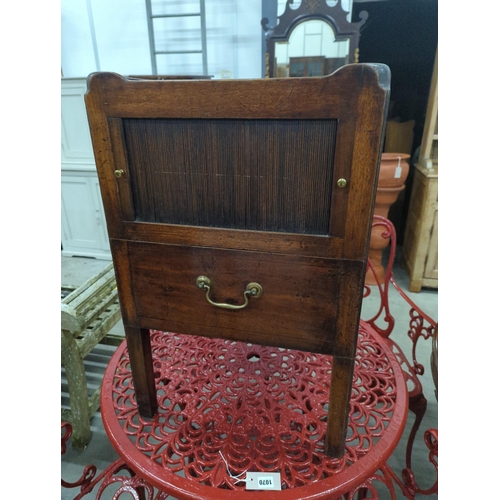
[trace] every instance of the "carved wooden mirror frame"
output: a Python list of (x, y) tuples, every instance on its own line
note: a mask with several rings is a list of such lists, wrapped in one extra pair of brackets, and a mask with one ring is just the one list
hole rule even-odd
[(260, 22), (265, 33), (267, 46), (266, 59), (266, 77), (276, 78), (275, 57), (275, 43), (288, 41), (293, 29), (302, 22), (310, 20), (320, 20), (325, 22), (333, 29), (336, 41), (349, 40), (348, 63), (358, 63), (360, 29), (365, 23), (369, 14), (365, 10), (359, 13), (360, 21), (353, 23), (347, 20), (348, 13), (343, 8), (340, 0), (333, 6), (329, 6), (326, 0), (303, 0), (298, 8), (294, 9), (291, 6), (295, 0), (287, 0), (284, 13), (278, 17), (278, 24), (274, 27), (268, 27), (269, 19), (264, 17)]

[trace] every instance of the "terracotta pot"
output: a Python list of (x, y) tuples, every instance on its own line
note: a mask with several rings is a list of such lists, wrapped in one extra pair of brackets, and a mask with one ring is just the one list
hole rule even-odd
[(382, 153), (378, 182), (378, 188), (395, 188), (403, 186), (409, 173), (409, 162), (410, 154), (394, 153), (390, 153)]
[[(410, 155), (399, 153), (383, 153), (381, 159), (379, 177), (375, 203), (374, 214), (387, 218), (389, 210), (400, 194), (405, 188), (405, 182), (408, 176)], [(368, 266), (365, 279), (365, 283), (369, 285), (375, 285), (377, 282), (374, 274), (378, 277), (380, 284), (384, 281), (385, 270), (382, 264), (383, 251), (389, 243), (389, 239), (381, 237), (384, 230), (384, 226), (377, 226), (372, 229), (370, 241), (369, 254), (369, 258), (374, 268), (374, 273)]]

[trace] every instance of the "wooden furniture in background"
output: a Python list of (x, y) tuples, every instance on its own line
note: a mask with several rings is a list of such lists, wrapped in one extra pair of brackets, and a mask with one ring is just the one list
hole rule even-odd
[(403, 261), (408, 271), (410, 279), (409, 289), (413, 292), (420, 292), (422, 287), (438, 288), (438, 57), (436, 53), (425, 124), (418, 163), (415, 168), (413, 183), (403, 247)]
[(64, 367), (68, 384), (70, 403), (70, 410), (63, 409), (61, 413), (61, 421), (71, 422), (73, 429), (73, 447), (82, 448), (87, 445), (90, 439), (90, 420), (92, 416), (99, 407), (100, 387), (89, 398), (84, 363), (84, 359), (98, 343), (118, 345), (123, 341), (123, 336), (108, 334), (120, 319), (121, 315), (114, 272), (112, 262), (99, 273), (78, 287), (63, 285), (61, 291), (61, 361)]
[(386, 135), (384, 146), (384, 152), (388, 152), (401, 153), (411, 155), (412, 153), (412, 148), (414, 133), (415, 120), (411, 120), (404, 122), (393, 120), (387, 120)]
[[(332, 29), (335, 37), (330, 43), (342, 41), (348, 41), (347, 53), (342, 62), (339, 58), (327, 58), (324, 62), (322, 74), (330, 74), (342, 65), (358, 62), (360, 30), (368, 18), (368, 13), (362, 10), (359, 15), (360, 21), (354, 23), (347, 20), (349, 13), (343, 10), (342, 2), (338, 1), (332, 6), (328, 4), (326, 0), (303, 0), (298, 7), (291, 7), (293, 0), (287, 0), (284, 12), (279, 16), (277, 25), (273, 27), (268, 27), (269, 19), (264, 17), (261, 21), (261, 25), (265, 33), (267, 46), (266, 61), (266, 76), (271, 78), (282, 76), (276, 61), (276, 43), (288, 42), (293, 31), (299, 24), (313, 20), (325, 21)], [(290, 70), (290, 76), (313, 76), (304, 71), (303, 75), (298, 74), (292, 75)], [(321, 56), (321, 54), (309, 54), (304, 55), (309, 59), (313, 56)]]
[(61, 78), (61, 234), (62, 256), (79, 256), (110, 260), (111, 255), (100, 192), (84, 100), (84, 94), (86, 90), (86, 78)]
[(343, 455), (356, 343), (382, 136), (386, 117), (390, 73), (386, 65), (359, 64), (346, 66), (325, 78), (195, 81), (132, 81), (112, 73), (99, 73), (89, 76), (86, 102), (108, 228), (138, 407), (142, 416), (153, 416), (158, 409), (150, 342), (150, 329), (221, 338), (333, 355), (327, 431), (324, 442), (327, 455)]
[(319, 56), (317, 57), (290, 57), (290, 77), (320, 76), (325, 76), (325, 56)]

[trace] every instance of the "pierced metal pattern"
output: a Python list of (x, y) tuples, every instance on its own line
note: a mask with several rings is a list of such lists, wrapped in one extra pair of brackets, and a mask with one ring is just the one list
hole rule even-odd
[[(61, 486), (68, 489), (80, 487), (79, 493), (75, 496), (73, 500), (79, 500), (88, 495), (101, 483), (94, 498), (98, 500), (105, 498), (109, 498), (109, 488), (114, 490), (113, 500), (118, 500), (124, 495), (129, 500), (131, 496), (134, 500), (176, 500), (167, 493), (157, 490), (139, 476), (135, 474), (123, 460), (119, 459), (112, 463), (98, 476), (96, 476), (96, 466), (90, 465), (85, 467), (82, 474), (78, 480), (74, 482), (68, 482), (62, 479)], [(61, 427), (63, 434), (61, 438), (61, 455), (66, 454), (67, 443), (72, 434), (72, 425), (67, 422), (62, 422)]]
[[(384, 280), (380, 282), (369, 259), (368, 266), (372, 271), (377, 284), (372, 286), (365, 285), (363, 299), (372, 294), (379, 297), (380, 301), (377, 311), (371, 317), (363, 319), (381, 336), (387, 339), (399, 363), (403, 369), (407, 383), (410, 399), (417, 397), (422, 393), (422, 386), (418, 377), (424, 374), (424, 366), (417, 361), (417, 344), (420, 339), (427, 340), (433, 336), (438, 324), (420, 309), (407, 295), (394, 279), (392, 271), (395, 259), (397, 238), (394, 226), (388, 219), (375, 214), (371, 228), (382, 227), (381, 237), (389, 240), (389, 253)], [(390, 311), (389, 292), (389, 283), (393, 286), (410, 307), (409, 314), (410, 320), (408, 334), (412, 347), (411, 353), (412, 363), (410, 363), (401, 348), (390, 338), (395, 326), (395, 320)]]
[(368, 297), (372, 292), (377, 293), (380, 299), (379, 310), (370, 318), (366, 318), (366, 322), (380, 335), (384, 338), (388, 338), (394, 329), (395, 323), (394, 316), (390, 313), (389, 294), (389, 283), (392, 278), (392, 270), (396, 254), (396, 232), (394, 226), (391, 221), (378, 215), (374, 215), (372, 226), (372, 230), (377, 227), (381, 227), (382, 231), (379, 235), (381, 238), (388, 239), (389, 249), (389, 254), (384, 279), (381, 283), (369, 258), (367, 264), (376, 281), (376, 285), (370, 286), (365, 283), (364, 288), (363, 298)]
[(415, 496), (415, 494), (428, 495), (438, 492), (438, 465), (437, 461), (438, 453), (438, 429), (427, 429), (424, 434), (424, 441), (429, 451), (429, 460), (435, 468), (436, 475), (436, 479), (433, 485), (426, 489), (420, 488), (417, 483), (414, 472), (409, 468), (405, 468), (403, 471), (403, 477), (405, 484), (411, 495)]
[[(324, 455), (324, 446), (332, 357), (293, 350), (274, 348), (208, 338), (152, 331), (151, 336), (159, 409), (154, 419), (143, 419), (138, 415), (126, 347), (120, 347), (110, 363), (108, 373), (114, 373), (111, 386), (103, 388), (104, 398), (112, 396), (113, 405), (103, 404), (101, 408), (109, 436), (127, 456), (130, 465), (147, 472), (148, 478), (167, 491), (170, 484), (188, 496), (202, 485), (218, 488), (220, 499), (224, 490), (245, 490), (245, 483), (233, 478), (247, 471), (281, 471), (282, 489), (295, 490), (303, 498), (314, 492), (307, 486), (319, 486), (326, 499), (347, 492), (351, 481), (359, 481), (373, 473), (371, 457), (363, 458), (376, 446), (380, 457), (389, 456), (399, 440), (406, 418), (406, 393), (404, 379), (395, 359), (383, 340), (373, 338), (367, 325), (361, 322), (353, 381), (350, 415), (346, 443), (346, 453), (341, 460)], [(111, 384), (111, 376), (104, 382)]]
[(422, 338), (426, 340), (432, 337), (436, 326), (434, 323), (429, 324), (417, 308), (412, 308), (409, 313), (410, 315), (410, 328), (408, 335), (412, 341), (412, 351), (413, 365), (412, 370), (415, 375), (423, 375), (424, 371), (423, 365), (417, 361), (416, 349), (418, 340)]

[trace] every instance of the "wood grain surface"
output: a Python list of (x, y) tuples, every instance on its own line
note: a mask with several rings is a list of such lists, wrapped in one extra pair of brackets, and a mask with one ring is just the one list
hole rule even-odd
[(272, 120), (124, 119), (123, 123), (135, 212), (137, 221), (252, 230), (327, 235), (329, 228), (336, 121), (332, 120)]
[[(362, 262), (347, 262), (335, 259), (307, 258), (276, 254), (140, 243), (128, 243), (128, 250), (132, 287), (139, 324), (154, 324), (156, 328), (181, 333), (207, 335), (207, 332), (215, 332), (217, 336), (237, 340), (325, 353), (331, 353), (335, 344), (338, 305), (344, 296), (353, 292), (349, 289), (343, 289), (344, 275), (353, 272), (353, 267), (362, 268)], [(210, 299), (215, 302), (239, 305), (244, 302), (243, 293), (250, 282), (258, 282), (265, 290), (261, 298), (250, 298), (247, 308), (239, 310), (229, 310), (212, 305), (206, 300), (205, 293), (196, 286), (197, 276), (207, 276), (211, 281)], [(352, 344), (353, 339), (346, 337), (342, 342)]]
[[(127, 79), (111, 72), (89, 75), (86, 103), (135, 386), (141, 416), (152, 416), (157, 409), (148, 328), (332, 354), (332, 380), (325, 445), (326, 453), (338, 457), (343, 454), (364, 278), (389, 92), (390, 71), (384, 64), (350, 64), (326, 77), (246, 80), (165, 80)], [(241, 305), (247, 283), (256, 281), (265, 289), (261, 298), (250, 298), (246, 308), (235, 311), (214, 307), (195, 283), (201, 274), (213, 281), (209, 296), (213, 302)], [(338, 185), (339, 178), (346, 181), (344, 188)]]

